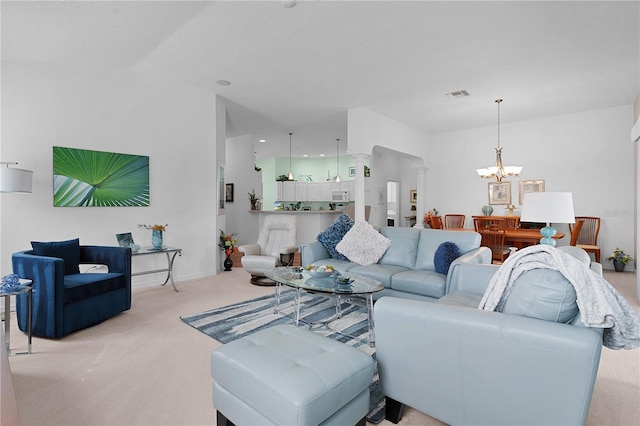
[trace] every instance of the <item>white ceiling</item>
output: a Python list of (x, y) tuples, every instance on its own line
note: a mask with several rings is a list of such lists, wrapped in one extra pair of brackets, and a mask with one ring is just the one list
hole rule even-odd
[[(496, 122), (495, 98), (505, 98), (501, 106), (502, 123), (631, 104), (640, 89), (640, 1), (529, 1), (299, 1), (294, 8), (284, 8), (280, 1), (51, 1), (1, 1), (2, 61), (53, 63), (125, 68), (217, 92), (228, 102), (228, 137), (251, 133), (269, 142), (258, 146), (258, 156), (288, 156), (290, 131), (294, 132), (294, 157), (302, 154), (335, 156), (336, 138), (346, 139), (346, 110), (364, 106), (431, 134), (492, 125)], [(453, 100), (444, 94), (464, 88), (472, 96)], [(215, 84), (223, 78), (233, 84), (225, 87)]]

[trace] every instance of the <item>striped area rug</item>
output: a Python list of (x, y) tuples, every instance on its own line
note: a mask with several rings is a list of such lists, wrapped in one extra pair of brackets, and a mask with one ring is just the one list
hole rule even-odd
[[(295, 290), (283, 290), (278, 312), (274, 311), (274, 295), (268, 295), (185, 317), (180, 317), (183, 322), (222, 343), (226, 343), (275, 325), (293, 323)], [(306, 292), (301, 298), (300, 318), (301, 322), (300, 326), (308, 328), (315, 332), (360, 349), (375, 358), (375, 348), (370, 347), (367, 342), (368, 334), (367, 316), (364, 308), (344, 301), (341, 306), (342, 314), (340, 319), (336, 319), (325, 325), (324, 321), (336, 313), (336, 300), (312, 294)], [(376, 366), (373, 382), (370, 386), (370, 410), (366, 421), (377, 423), (384, 419), (384, 398)]]

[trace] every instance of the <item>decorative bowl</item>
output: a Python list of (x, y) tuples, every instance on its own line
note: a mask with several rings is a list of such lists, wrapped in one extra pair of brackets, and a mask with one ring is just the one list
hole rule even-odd
[(345, 287), (350, 285), (354, 280), (348, 276), (344, 275), (336, 275), (338, 276), (334, 276), (334, 282), (339, 286), (343, 286)]
[(332, 270), (328, 270), (330, 271), (325, 270), (321, 271), (315, 270), (309, 270), (308, 272), (311, 277), (318, 278), (325, 278), (330, 276), (335, 272)]

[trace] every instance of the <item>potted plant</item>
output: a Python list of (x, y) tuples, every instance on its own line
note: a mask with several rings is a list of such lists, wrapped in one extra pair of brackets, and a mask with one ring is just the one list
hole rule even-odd
[(248, 198), (250, 201), (251, 206), (251, 210), (256, 210), (257, 208), (257, 204), (259, 200), (259, 197), (255, 194), (255, 190), (252, 190), (252, 191), (248, 193)]
[(627, 254), (620, 248), (616, 248), (614, 251), (607, 259), (612, 261), (616, 272), (623, 272), (625, 267), (627, 263), (633, 260), (633, 258)]

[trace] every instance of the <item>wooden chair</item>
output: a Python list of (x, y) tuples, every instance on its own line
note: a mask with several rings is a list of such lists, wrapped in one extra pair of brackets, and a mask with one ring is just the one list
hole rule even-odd
[(443, 229), (443, 224), (441, 216), (435, 216), (435, 215), (430, 217), (430, 225), (431, 229)]
[[(510, 217), (505, 217), (505, 230), (510, 231), (514, 231), (518, 229), (519, 225), (520, 217), (518, 216), (508, 216)], [(510, 246), (516, 245), (516, 242), (512, 240), (506, 239), (505, 241), (505, 245)]]
[(571, 246), (576, 246), (579, 234), (584, 224), (584, 220), (576, 220), (576, 222), (574, 226), (569, 225), (571, 230), (570, 245)]
[[(582, 220), (584, 221), (581, 229), (577, 237), (576, 246), (583, 249), (589, 253), (594, 253), (596, 262), (600, 263), (600, 249), (597, 243), (600, 225), (600, 217), (580, 216), (575, 216), (576, 222)], [(575, 227), (570, 224), (569, 226), (570, 232)]]
[(462, 214), (446, 214), (445, 216), (444, 225), (446, 229), (457, 228), (464, 228), (464, 224), (465, 222), (466, 216)]
[(476, 218), (474, 221), (474, 226), (476, 226), (476, 230), (481, 234), (481, 245), (490, 248), (492, 252), (492, 260), (498, 263), (502, 263), (510, 254), (510, 249), (505, 247), (505, 224), (506, 220), (503, 218)]

